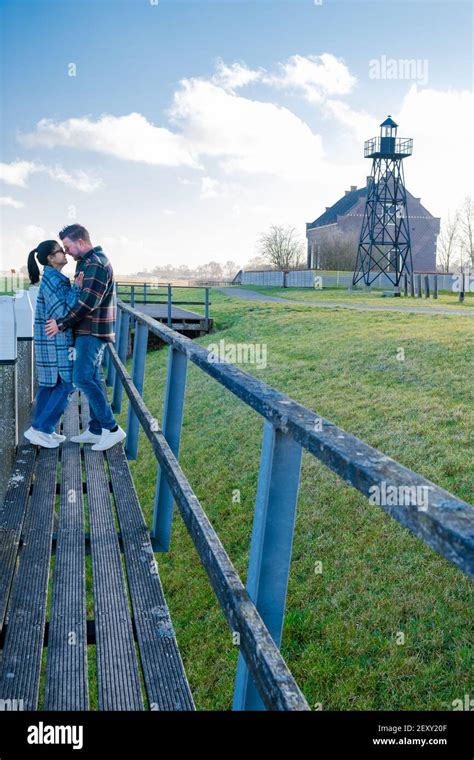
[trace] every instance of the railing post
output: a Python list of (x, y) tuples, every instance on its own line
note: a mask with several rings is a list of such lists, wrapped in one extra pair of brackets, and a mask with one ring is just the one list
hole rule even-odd
[[(141, 396), (142, 395), (144, 383), (148, 336), (148, 327), (136, 321), (132, 368), (132, 380)], [(128, 408), (127, 431), (127, 436), (125, 448), (126, 455), (129, 460), (136, 459), (138, 454), (139, 421), (131, 403)]]
[(167, 307), (168, 313), (168, 326), (171, 327), (172, 325), (172, 295), (171, 286), (172, 285), (168, 284), (168, 303)]
[(434, 275), (433, 294), (433, 299), (437, 299), (438, 297), (438, 275), (436, 274)]
[[(265, 419), (256, 503), (249, 560), (247, 590), (277, 646), (280, 647), (282, 633), (291, 558), (301, 464), (302, 447), (289, 436)], [(233, 705), (233, 710), (265, 710), (264, 706), (246, 666), (243, 656), (239, 655)]]
[[(128, 338), (130, 321), (130, 317), (127, 312), (123, 312), (121, 317), (120, 326), (120, 331), (118, 343), (118, 348), (117, 352), (122, 363), (126, 362), (128, 343)], [(123, 393), (123, 385), (118, 373), (115, 372), (114, 384), (113, 389), (112, 410), (116, 413), (120, 413)]]
[(0, 503), (3, 502), (15, 457), (15, 450), (18, 443), (17, 388), (17, 344), (14, 302), (13, 298), (9, 296), (0, 296), (0, 303)]
[(404, 274), (404, 297), (407, 297), (408, 295), (408, 276), (406, 272)]
[[(32, 306), (33, 318), (34, 322), (36, 309), (36, 304), (39, 291), (39, 286), (31, 286), (28, 291), (28, 295)], [(33, 365), (32, 388), (32, 403), (36, 395), (38, 383), (37, 382), (37, 377), (36, 362), (34, 358)], [(35, 350), (33, 345), (33, 357), (34, 355), (34, 350)]]
[(144, 287), (143, 285), (144, 291), (144, 302), (146, 305), (147, 301), (147, 283), (144, 283)]
[[(107, 371), (106, 384), (109, 388), (115, 385), (116, 371), (115, 366), (109, 355), (109, 361), (107, 367)], [(117, 351), (118, 349), (119, 338), (120, 332), (120, 328), (122, 316), (122, 312), (121, 307), (117, 306), (116, 322), (115, 327), (115, 345)], [(108, 350), (106, 346), (105, 353), (108, 354)]]
[(412, 271), (410, 274), (410, 295), (412, 298), (415, 297), (415, 290), (414, 275)]
[(205, 289), (205, 326), (206, 332), (208, 331), (209, 323), (209, 289), (207, 286)]
[(133, 309), (135, 305), (135, 287), (136, 286), (132, 285), (130, 287), (130, 304)]
[(422, 281), (421, 274), (417, 274), (417, 296), (418, 298), (422, 298)]
[(33, 389), (33, 309), (26, 290), (19, 290), (13, 299), (16, 325), (17, 345), (17, 374), (18, 390), (17, 399), (18, 433), (19, 441), (29, 422)]
[(430, 293), (429, 279), (429, 275), (424, 275), (424, 294), (425, 298), (429, 299)]
[[(168, 366), (163, 418), (163, 433), (174, 455), (178, 459), (185, 396), (187, 365), (187, 355), (170, 346), (168, 360)], [(154, 551), (168, 551), (170, 546), (173, 505), (174, 499), (166, 479), (163, 475), (161, 468), (158, 468), (151, 536)]]

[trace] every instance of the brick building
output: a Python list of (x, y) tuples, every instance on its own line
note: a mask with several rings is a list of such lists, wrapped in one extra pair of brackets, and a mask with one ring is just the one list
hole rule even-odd
[[(354, 246), (353, 265), (356, 261), (357, 248), (366, 203), (367, 185), (360, 189), (353, 185), (332, 207), (327, 207), (324, 213), (313, 222), (306, 224), (307, 250), (307, 267), (313, 269), (318, 268), (318, 243), (325, 241), (333, 234), (341, 233), (349, 239)], [(440, 219), (434, 216), (421, 204), (420, 199), (415, 197), (407, 190), (407, 202), (412, 252), (413, 266), (414, 272), (436, 272), (436, 243), (440, 228)]]

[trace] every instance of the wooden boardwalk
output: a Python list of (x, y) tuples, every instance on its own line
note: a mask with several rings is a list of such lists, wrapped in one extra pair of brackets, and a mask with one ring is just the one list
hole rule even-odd
[[(93, 659), (89, 645), (95, 644), (98, 705), (99, 710), (195, 710), (159, 576), (150, 537), (121, 444), (104, 453), (67, 441), (55, 449), (40, 449), (29, 444), (20, 446), (4, 503), (0, 511), (0, 699), (21, 701), (23, 710), (89, 710), (89, 674)], [(63, 432), (68, 438), (86, 427), (89, 419), (87, 401), (76, 391), (64, 415)], [(91, 549), (94, 620), (86, 620), (86, 586), (85, 555)], [(44, 700), (39, 702), (40, 680), (44, 674)], [(49, 600), (48, 590), (53, 554), (55, 559)]]
[[(183, 332), (188, 331), (200, 335), (209, 332), (212, 328), (213, 322), (212, 318), (208, 318), (207, 325), (205, 318), (201, 315), (188, 309), (184, 309), (178, 306), (172, 305), (171, 310), (171, 328), (179, 332)], [(168, 308), (166, 304), (158, 304), (151, 301), (146, 303), (135, 301), (136, 309), (149, 317), (168, 325)]]

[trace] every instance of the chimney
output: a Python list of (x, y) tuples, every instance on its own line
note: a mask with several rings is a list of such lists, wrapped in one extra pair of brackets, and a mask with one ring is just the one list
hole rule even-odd
[(351, 191), (350, 190), (346, 190), (344, 193), (345, 196), (349, 195)]
[(350, 188), (350, 192), (353, 192), (357, 190), (357, 186), (351, 185)]
[(366, 179), (366, 185), (368, 188), (372, 180), (372, 177), (371, 176), (367, 176)]

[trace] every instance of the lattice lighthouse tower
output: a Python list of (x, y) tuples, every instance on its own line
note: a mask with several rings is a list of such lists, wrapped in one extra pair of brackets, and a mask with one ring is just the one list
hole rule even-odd
[(394, 286), (398, 288), (402, 274), (412, 272), (412, 260), (406, 191), (404, 186), (403, 159), (412, 154), (413, 139), (397, 137), (397, 125), (390, 116), (382, 123), (380, 136), (369, 139), (365, 143), (364, 157), (373, 159), (372, 171), (368, 184), (366, 205), (363, 219), (353, 280), (353, 285), (363, 280), (366, 285), (370, 285), (381, 272), (385, 273)]

